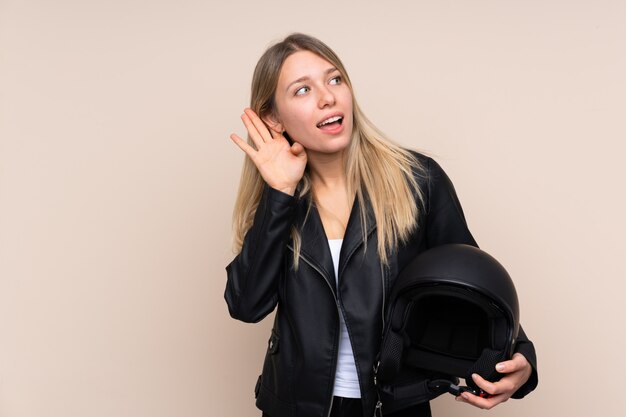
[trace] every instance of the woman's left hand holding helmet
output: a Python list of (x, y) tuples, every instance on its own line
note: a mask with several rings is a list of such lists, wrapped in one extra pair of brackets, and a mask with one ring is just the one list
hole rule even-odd
[(482, 409), (490, 409), (498, 404), (506, 401), (523, 385), (527, 382), (532, 373), (532, 367), (524, 356), (520, 353), (515, 353), (511, 359), (507, 361), (501, 362), (496, 365), (496, 371), (506, 375), (496, 382), (489, 382), (477, 374), (473, 374), (473, 380), (481, 389), (491, 395), (489, 398), (484, 398), (465, 392), (455, 398), (456, 400), (468, 403)]

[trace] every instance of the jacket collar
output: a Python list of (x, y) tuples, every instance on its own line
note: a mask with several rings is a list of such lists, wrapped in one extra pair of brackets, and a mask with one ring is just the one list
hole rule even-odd
[[(318, 211), (315, 204), (311, 204), (310, 210), (308, 214), (310, 195), (305, 198), (301, 199), (298, 206), (296, 218), (298, 228), (301, 232), (301, 257), (321, 272), (335, 294), (336, 283), (333, 264), (327, 237)], [(339, 274), (341, 275), (344, 268), (350, 258), (363, 243), (363, 232), (360, 211), (360, 202), (355, 196), (342, 244), (339, 263)], [(366, 236), (370, 235), (376, 228), (375, 218), (369, 200), (365, 195), (367, 229)]]

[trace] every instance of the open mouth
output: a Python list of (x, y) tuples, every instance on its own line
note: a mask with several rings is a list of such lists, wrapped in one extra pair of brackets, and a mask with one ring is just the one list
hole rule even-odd
[(336, 128), (341, 125), (343, 121), (343, 117), (341, 116), (333, 116), (318, 124), (317, 123), (317, 127), (323, 130), (327, 129), (331, 130)]

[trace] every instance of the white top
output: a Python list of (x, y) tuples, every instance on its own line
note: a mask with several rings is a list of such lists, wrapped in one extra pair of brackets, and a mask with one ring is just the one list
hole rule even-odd
[[(361, 398), (361, 394), (359, 384), (354, 358), (353, 352), (346, 325), (342, 314), (340, 314), (340, 332), (338, 358), (333, 394), (335, 396), (351, 398)], [(338, 287), (338, 269), (340, 252), (343, 239), (330, 239), (328, 240), (334, 266), (336, 283)]]

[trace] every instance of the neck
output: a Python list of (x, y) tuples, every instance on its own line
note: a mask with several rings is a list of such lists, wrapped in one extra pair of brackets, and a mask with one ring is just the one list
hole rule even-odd
[(346, 188), (345, 152), (341, 151), (333, 154), (322, 154), (315, 153), (307, 155), (311, 174), (312, 187), (316, 189), (331, 189)]

